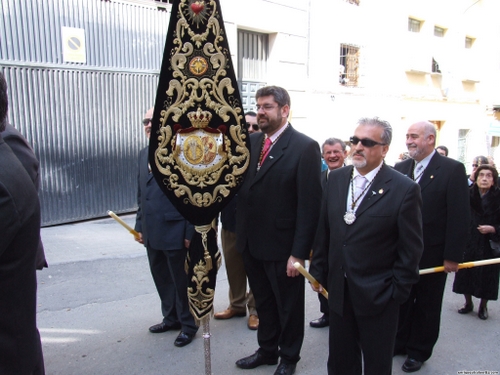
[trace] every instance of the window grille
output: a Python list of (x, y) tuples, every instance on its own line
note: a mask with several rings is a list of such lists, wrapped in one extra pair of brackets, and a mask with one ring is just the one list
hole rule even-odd
[(420, 32), (422, 22), (416, 19), (410, 18), (408, 20), (408, 31), (412, 32), (416, 32), (416, 33)]
[(358, 86), (359, 70), (359, 48), (351, 45), (341, 44), (340, 47), (340, 54), (339, 77), (339, 82), (341, 85), (354, 87)]

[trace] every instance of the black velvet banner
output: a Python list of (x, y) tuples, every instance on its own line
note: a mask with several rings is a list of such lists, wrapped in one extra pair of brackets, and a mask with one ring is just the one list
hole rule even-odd
[(237, 192), (244, 178), (250, 159), (248, 134), (245, 128), (244, 116), (241, 99), (232, 63), (220, 7), (219, 0), (204, 1), (180, 0), (173, 4), (155, 104), (149, 150), (149, 158), (152, 171), (161, 188), (184, 217), (196, 226), (197, 232), (192, 241), (188, 259), (190, 285), (188, 290), (191, 310), (199, 322), (211, 312), (217, 271), (220, 261), (215, 232), (210, 225), (219, 212)]

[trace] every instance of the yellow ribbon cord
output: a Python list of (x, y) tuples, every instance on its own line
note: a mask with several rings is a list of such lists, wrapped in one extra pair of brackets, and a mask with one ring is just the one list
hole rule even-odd
[(206, 268), (206, 272), (209, 272), (213, 267), (212, 263), (212, 259), (209, 253), (208, 248), (208, 233), (212, 228), (212, 224), (207, 224), (209, 225), (195, 226), (195, 230), (199, 233), (201, 234), (203, 247), (204, 249), (204, 256)]

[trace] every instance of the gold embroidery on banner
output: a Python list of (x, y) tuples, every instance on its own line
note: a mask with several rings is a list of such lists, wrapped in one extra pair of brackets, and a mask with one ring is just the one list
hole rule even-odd
[(191, 61), (189, 65), (189, 68), (191, 72), (195, 75), (199, 76), (204, 74), (208, 69), (208, 64), (206, 60), (202, 57), (196, 57), (191, 60)]
[[(212, 306), (215, 290), (207, 287), (205, 293), (203, 290), (203, 284), (208, 283), (209, 281), (207, 268), (201, 259), (193, 268), (194, 274), (191, 280), (196, 284), (196, 291), (192, 287), (188, 287), (188, 297), (190, 309), (195, 317), (200, 317), (208, 313)], [(220, 257), (219, 251), (217, 251), (216, 257)]]
[[(179, 197), (184, 197), (184, 203), (189, 203), (199, 207), (206, 207), (228, 196), (231, 189), (238, 185), (240, 177), (248, 167), (250, 155), (242, 131), (243, 116), (240, 102), (232, 96), (235, 90), (226, 70), (230, 52), (219, 44), (225, 39), (218, 20), (217, 3), (212, 1), (179, 0), (180, 17), (177, 21), (174, 44), (171, 54), (170, 62), (173, 73), (167, 92), (168, 97), (160, 114), (160, 125), (158, 137), (158, 147), (155, 152), (155, 163), (159, 171), (165, 176), (163, 183)], [(211, 120), (211, 111), (217, 114), (222, 120), (231, 138), (212, 127), (212, 131), (205, 130)], [(174, 134), (173, 127), (183, 115), (188, 117), (194, 127)], [(201, 24), (207, 25), (205, 31), (199, 34), (193, 29)], [(192, 188), (203, 189), (213, 185), (213, 191), (201, 192), (193, 192)], [(206, 42), (211, 32), (214, 36), (213, 43)], [(208, 111), (201, 111), (200, 106), (203, 102)], [(222, 173), (229, 168), (229, 172), (221, 179)], [(168, 145), (172, 147), (173, 152), (169, 156)], [(189, 34), (189, 42), (181, 40)]]

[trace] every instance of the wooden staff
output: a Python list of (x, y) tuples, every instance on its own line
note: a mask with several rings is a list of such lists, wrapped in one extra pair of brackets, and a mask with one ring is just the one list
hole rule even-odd
[(314, 287), (317, 288), (321, 287), (322, 289), (321, 293), (324, 297), (328, 299), (328, 293), (326, 289), (305, 269), (299, 262), (296, 262), (292, 265), (308, 280), (309, 280)]
[[(500, 258), (496, 258), (492, 259), (488, 259), (484, 260), (476, 261), (461, 263), (458, 266), (459, 269), (476, 267), (500, 263)], [(440, 267), (429, 268), (420, 270), (418, 274), (423, 275), (432, 273), (443, 272), (444, 270), (444, 266), (440, 266)]]
[(132, 228), (127, 224), (112, 211), (108, 210), (110, 211), (107, 211), (108, 215), (112, 217), (113, 218), (124, 227), (137, 239), (139, 239), (140, 238), (139, 233)]

